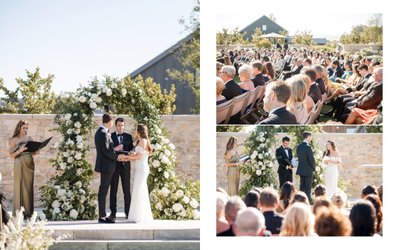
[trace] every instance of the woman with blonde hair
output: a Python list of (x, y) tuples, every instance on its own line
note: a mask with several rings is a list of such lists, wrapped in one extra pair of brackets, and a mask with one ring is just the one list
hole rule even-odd
[(241, 88), (243, 93), (253, 90), (255, 88), (254, 85), (253, 81), (251, 80), (252, 72), (252, 66), (251, 66), (248, 64), (243, 64), (239, 69), (238, 71), (240, 80), (241, 81), (239, 84), (240, 88)]
[(225, 87), (225, 83), (224, 82), (220, 77), (216, 77), (216, 104), (218, 105), (226, 101), (226, 98), (222, 95), (222, 91), (223, 91)]
[(306, 123), (308, 116), (307, 106), (305, 102), (305, 99), (307, 95), (307, 91), (306, 86), (304, 82), (303, 77), (299, 75), (295, 75), (287, 80), (287, 82), (290, 86), (291, 94), (287, 103), (287, 110), (293, 114), (295, 115), (296, 119), (299, 124), (303, 124)]
[(13, 214), (15, 215), (17, 211), (24, 207), (24, 217), (28, 218), (32, 216), (34, 208), (34, 188), (33, 184), (34, 180), (34, 174), (35, 166), (34, 161), (32, 156), (37, 154), (39, 152), (26, 152), (27, 148), (25, 145), (28, 141), (32, 141), (32, 139), (28, 134), (28, 122), (24, 120), (20, 120), (17, 125), (11, 138), (9, 142), (9, 154), (12, 159), (14, 159), (14, 203)]
[(283, 221), (280, 236), (314, 236), (313, 230), (314, 224), (314, 216), (311, 211), (310, 207), (303, 203), (296, 202), (288, 208), (287, 212)]
[(230, 137), (228, 141), (226, 146), (226, 150), (224, 156), (225, 162), (225, 166), (228, 167), (227, 173), (228, 183), (228, 196), (239, 195), (240, 170), (239, 168), (241, 163), (240, 160), (240, 156), (238, 152), (237, 153), (238, 139), (235, 137)]
[[(314, 102), (312, 98), (307, 94), (304, 101), (305, 101), (306, 107), (307, 112), (309, 113), (313, 107), (314, 106)], [(298, 75), (303, 78), (302, 79), (305, 84), (307, 93), (309, 92), (311, 84), (312, 83), (310, 78), (307, 75), (303, 74)]]

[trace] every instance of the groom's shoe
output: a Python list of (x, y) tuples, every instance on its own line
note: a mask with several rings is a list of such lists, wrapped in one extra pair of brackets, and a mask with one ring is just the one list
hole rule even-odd
[(100, 223), (116, 223), (114, 222), (116, 221), (111, 219), (107, 217), (105, 218), (99, 218), (98, 221)]
[(106, 217), (106, 223), (115, 223), (115, 219), (109, 218), (111, 217)]
[(111, 214), (107, 217), (115, 221), (116, 217), (116, 215), (115, 214)]

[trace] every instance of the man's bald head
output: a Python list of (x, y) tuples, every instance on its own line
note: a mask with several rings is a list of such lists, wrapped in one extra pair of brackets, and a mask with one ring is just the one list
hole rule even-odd
[(249, 208), (242, 209), (238, 212), (236, 218), (233, 229), (236, 236), (257, 236), (261, 234), (262, 230), (264, 230), (265, 226), (265, 219), (262, 213), (257, 209), (252, 207), (247, 207)]

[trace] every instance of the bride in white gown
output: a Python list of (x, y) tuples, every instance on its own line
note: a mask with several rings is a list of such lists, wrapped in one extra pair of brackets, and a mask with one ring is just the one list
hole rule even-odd
[(323, 158), (323, 162), (325, 166), (325, 180), (327, 192), (327, 195), (330, 199), (338, 190), (338, 167), (341, 162), (341, 158), (339, 152), (337, 151), (335, 143), (332, 141), (328, 141), (326, 147)]
[(150, 203), (147, 182), (147, 178), (150, 171), (148, 161), (148, 157), (152, 154), (152, 150), (148, 136), (147, 128), (145, 125), (139, 124), (136, 131), (137, 144), (135, 148), (135, 153), (128, 156), (128, 160), (132, 160), (132, 165), (134, 168), (133, 186), (131, 194), (131, 201), (128, 218), (128, 222), (141, 223), (147, 223), (153, 220)]

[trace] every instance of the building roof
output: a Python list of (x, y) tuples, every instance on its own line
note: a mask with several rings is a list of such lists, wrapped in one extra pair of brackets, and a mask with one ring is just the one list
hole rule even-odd
[(192, 33), (188, 35), (169, 48), (164, 51), (160, 54), (149, 61), (137, 69), (133, 71), (130, 75), (131, 78), (135, 77), (148, 68), (155, 64), (162, 59), (171, 54), (175, 52), (174, 51), (182, 46), (182, 44), (192, 39)]
[(262, 19), (266, 19), (270, 22), (274, 23), (275, 24), (283, 30), (286, 31), (288, 31), (281, 26), (269, 18), (265, 15), (262, 16), (258, 19), (255, 21), (251, 23), (241, 30), (241, 32), (245, 31), (248, 28), (255, 23), (261, 21)]

